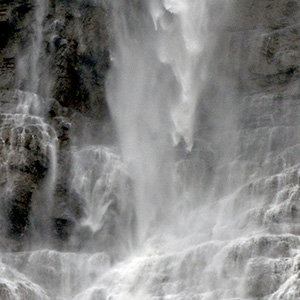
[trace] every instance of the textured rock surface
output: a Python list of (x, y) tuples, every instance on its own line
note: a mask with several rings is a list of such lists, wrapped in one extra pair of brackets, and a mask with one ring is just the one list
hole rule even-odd
[[(57, 1), (50, 1), (48, 11), (44, 26), (43, 47), (45, 51), (45, 55), (50, 56), (49, 66), (54, 84), (51, 94), (64, 106), (85, 112), (89, 115), (93, 114), (98, 118), (107, 114), (104, 96), (104, 78), (109, 65), (108, 42), (108, 12), (101, 4), (97, 6), (79, 1), (72, 3)], [(0, 25), (4, 28), (2, 30), (0, 63), (2, 67), (0, 89), (12, 89), (17, 85), (16, 66), (20, 54), (28, 45), (28, 35), (32, 31), (35, 1), (5, 1), (1, 4)]]
[(262, 91), (274, 91), (274, 87), (278, 93), (296, 94), (300, 90), (298, 81), (299, 77), (299, 27), (298, 21), (300, 8), (298, 1), (261, 1), (251, 0), (245, 2), (233, 1), (229, 1), (229, 10), (230, 15), (226, 23), (228, 35), (226, 36), (228, 43), (233, 50), (229, 54), (232, 60), (231, 68), (232, 74), (240, 79), (240, 89), (253, 92)]
[[(219, 76), (230, 76), (235, 84), (233, 115), (238, 117), (226, 129), (217, 129), (216, 148), (221, 147), (226, 152), (227, 144), (232, 151), (216, 170), (217, 187), (221, 194), (231, 193), (237, 187), (237, 191), (222, 200), (224, 204), (220, 207), (219, 223), (214, 230), (219, 232), (219, 237), (226, 236), (233, 240), (238, 246), (230, 255), (236, 251), (233, 265), (225, 258), (224, 262), (230, 266), (226, 273), (231, 278), (242, 276), (243, 284), (230, 297), (240, 296), (242, 291), (243, 297), (253, 299), (296, 299), (299, 289), (297, 284), (291, 283), (294, 272), (293, 260), (298, 251), (299, 222), (298, 218), (299, 184), (299, 128), (300, 124), (299, 111), (300, 107), (299, 62), (299, 21), (300, 7), (298, 1), (253, 1), (227, 1), (223, 33), (219, 39), (226, 57), (218, 62), (217, 68), (221, 71)], [(241, 236), (262, 234), (262, 232), (271, 234), (260, 238), (258, 249), (254, 251), (245, 248), (247, 244), (252, 248), (256, 243), (247, 243)], [(227, 136), (225, 145), (218, 143), (219, 134)], [(231, 220), (236, 219), (235, 226), (231, 227)]]
[[(138, 263), (133, 259), (126, 269), (114, 269), (107, 280), (116, 286), (127, 277), (133, 291), (142, 281), (152, 300), (177, 295), (170, 299), (205, 299), (253, 299), (258, 300), (299, 299), (299, 263), (300, 207), (299, 203), (300, 125), (300, 53), (299, 0), (228, 0), (211, 6), (211, 13), (221, 17), (211, 20), (212, 47), (206, 50), (212, 52), (206, 87), (201, 96), (196, 142), (193, 151), (187, 154), (178, 146), (178, 157), (185, 156), (177, 165), (178, 188), (183, 194), (190, 189), (200, 190), (211, 201), (206, 208), (211, 218), (218, 221), (211, 228), (205, 223), (205, 210), (195, 210), (194, 220), (184, 219), (189, 231), (199, 222), (206, 235), (218, 240), (194, 244), (189, 241), (190, 249), (183, 247), (175, 253), (169, 254), (168, 249), (161, 255), (157, 249), (169, 241), (159, 240), (155, 254)], [(105, 77), (110, 65), (108, 49), (109, 42), (110, 12), (107, 5), (97, 5), (91, 1), (50, 1), (43, 29), (41, 57), (44, 61), (44, 76), (36, 95), (14, 89), (24, 89), (26, 79), (19, 77), (20, 61), (29, 47), (28, 34), (32, 32), (35, 3), (31, 1), (6, 1), (0, 4), (0, 179), (1, 236), (0, 247), (12, 250), (25, 250), (24, 237), (36, 238), (29, 229), (40, 226), (53, 239), (49, 244), (59, 249), (76, 249), (111, 250), (113, 255), (129, 246), (128, 231), (134, 234), (135, 217), (131, 206), (126, 202), (131, 196), (128, 180), (116, 155), (98, 148), (76, 149), (79, 144), (111, 141), (112, 132), (105, 97)], [(80, 272), (85, 261), (71, 254), (38, 252), (7, 258), (7, 263), (30, 276), (48, 290), (53, 288), (64, 271)], [(0, 296), (6, 300), (28, 297), (39, 299), (48, 299), (44, 292), (18, 274), (11, 274), (12, 282), (1, 283)], [(51, 180), (51, 165), (54, 143), (56, 151), (56, 184), (53, 188), (53, 206), (48, 211), (37, 208), (48, 199), (44, 189)], [(101, 299), (106, 292), (99, 288), (86, 293)], [(93, 281), (100, 270), (86, 269), (88, 280)], [(98, 194), (105, 211), (101, 211), (91, 200)], [(81, 173), (78, 178), (73, 172), (74, 161)], [(39, 216), (37, 223), (31, 224), (31, 213)], [(6, 269), (0, 265), (0, 276), (7, 276)], [(95, 262), (102, 261), (100, 255)]]
[(47, 49), (52, 58), (51, 62), (55, 78), (55, 91), (53, 95), (59, 102), (63, 106), (75, 109), (88, 115), (99, 119), (107, 116), (107, 111), (105, 99), (104, 82), (105, 75), (110, 63), (108, 48), (109, 39), (108, 36), (108, 13), (102, 5), (95, 6), (86, 2), (65, 3), (58, 1), (53, 1), (49, 14), (47, 22), (53, 25), (53, 29), (50, 33), (47, 41), (48, 45)]
[[(29, 224), (29, 216), (32, 204), (32, 198), (34, 193), (40, 186), (42, 181), (51, 167), (51, 161), (56, 141), (55, 132), (39, 118), (26, 115), (16, 114), (0, 114), (0, 136), (1, 144), (0, 148), (1, 162), (1, 204), (2, 212), (1, 217), (3, 217), (3, 210), (8, 220), (8, 230), (13, 236), (20, 237), (27, 231)], [(7, 226), (2, 226), (2, 230)]]
[[(108, 17), (109, 11), (101, 4), (94, 5), (91, 1), (76, 1), (72, 2), (52, 1), (44, 1), (46, 14), (43, 22), (40, 58), (43, 62), (38, 71), (42, 73), (37, 94), (21, 91), (29, 85), (25, 82), (29, 76), (26, 65), (31, 60), (29, 51), (36, 33), (35, 13), (38, 2), (29, 0), (27, 1), (2, 1), (0, 7), (0, 70), (0, 120), (1, 144), (0, 148), (1, 166), (1, 206), (5, 213), (2, 214), (3, 234), (9, 232), (15, 237), (21, 238), (32, 225), (30, 221), (30, 214), (37, 209), (35, 203), (42, 202), (37, 198), (44, 198), (43, 190), (51, 175), (51, 163), (57, 164), (57, 186), (54, 190), (54, 210), (49, 224), (53, 229), (52, 235), (61, 240), (66, 240), (75, 224), (82, 214), (81, 199), (76, 193), (69, 190), (69, 181), (72, 164), (70, 151), (70, 135), (76, 134), (78, 143), (82, 141), (103, 141), (104, 132), (110, 131), (109, 116), (105, 96), (104, 78), (110, 63), (108, 51)], [(50, 149), (50, 142), (54, 148)], [(73, 144), (77, 141), (73, 138)]]

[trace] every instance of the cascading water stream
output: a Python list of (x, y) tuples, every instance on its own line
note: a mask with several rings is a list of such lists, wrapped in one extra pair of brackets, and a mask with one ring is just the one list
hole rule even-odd
[(18, 63), (18, 70), (19, 82), (17, 87), (29, 92), (45, 96), (45, 92), (48, 87), (48, 82), (41, 82), (42, 76), (46, 71), (44, 67), (45, 61), (45, 57), (43, 51), (44, 24), (49, 4), (47, 0), (36, 0), (35, 5), (32, 28), (32, 34), (30, 40), (29, 47), (25, 51), (25, 55), (21, 56)]
[[(206, 1), (174, 1), (150, 1), (149, 8), (157, 34), (156, 49), (158, 57), (161, 63), (170, 66), (177, 82), (178, 88), (178, 92), (177, 100), (173, 95), (173, 104), (170, 110), (173, 126), (172, 139), (176, 146), (183, 139), (188, 150), (192, 151), (193, 143), (194, 122), (197, 104), (199, 100), (201, 88), (205, 84), (206, 64), (200, 61), (205, 59), (203, 54), (205, 46), (208, 42), (207, 37), (207, 5)], [(173, 17), (173, 21), (169, 19)]]
[[(284, 108), (278, 100), (275, 104), (269, 96), (261, 99), (259, 95), (235, 99), (232, 80), (226, 77), (228, 48), (222, 47), (223, 21), (234, 4), (220, 0), (107, 0), (112, 19), (111, 67), (107, 80), (107, 100), (117, 134), (115, 146), (76, 144), (63, 149), (71, 158), (69, 177), (62, 183), (56, 181), (64, 165), (58, 167), (56, 161), (56, 134), (42, 117), (43, 106), (40, 95), (46, 96), (49, 88), (41, 80), (42, 72), (44, 23), (49, 3), (45, 0), (37, 0), (35, 10), (31, 42), (19, 62), (19, 90), (11, 97), (18, 103), (13, 107), (8, 101), (1, 109), (0, 145), (10, 144), (0, 163), (0, 184), (8, 184), (7, 190), (0, 189), (0, 197), (13, 198), (18, 183), (30, 179), (25, 166), (33, 165), (27, 153), (42, 153), (43, 164), (38, 168), (49, 171), (40, 191), (35, 193), (31, 221), (31, 242), (23, 252), (0, 253), (0, 296), (7, 300), (235, 300), (290, 300), (299, 298), (297, 293), (300, 250), (299, 195), (299, 126), (279, 124), (268, 125), (257, 111), (262, 110), (267, 114), (273, 109), (289, 111), (296, 108), (293, 101)], [(53, 216), (63, 242), (56, 244), (49, 239)], [(55, 196), (59, 199), (54, 216), (50, 214)], [(8, 171), (11, 164), (18, 172), (15, 179)], [(67, 196), (59, 194), (58, 185), (68, 190)], [(66, 224), (70, 226), (70, 233), (63, 230)], [(90, 9), (98, 2), (93, 0)], [(6, 221), (1, 216), (0, 225)]]
[[(22, 170), (23, 174), (14, 175), (17, 178), (10, 178), (12, 191), (21, 188), (18, 182), (24, 180), (24, 182), (32, 180), (27, 178), (26, 172), (26, 167), (33, 168), (36, 166), (36, 171), (31, 170), (30, 172), (39, 172), (39, 176), (43, 177), (47, 168), (47, 174), (43, 188), (39, 197), (44, 200), (38, 203), (44, 208), (42, 210), (33, 206), (31, 210), (31, 217), (32, 228), (36, 227), (37, 240), (41, 240), (41, 236), (45, 235), (45, 228), (49, 227), (49, 219), (53, 206), (53, 195), (55, 191), (57, 174), (57, 136), (55, 130), (45, 119), (45, 108), (46, 104), (43, 96), (47, 96), (48, 87), (48, 83), (41, 80), (44, 72), (45, 64), (45, 57), (43, 41), (44, 35), (44, 24), (49, 4), (47, 0), (37, 0), (33, 9), (33, 15), (29, 37), (29, 42), (17, 60), (18, 78), (15, 90), (7, 92), (1, 102), (0, 117), (2, 126), (0, 134), (3, 146), (7, 153), (2, 153), (6, 170), (3, 176), (7, 177), (9, 173), (10, 164), (14, 164), (14, 168)], [(36, 183), (28, 183), (28, 201), (30, 201), (33, 187), (29, 186)], [(6, 192), (4, 197), (15, 197), (14, 193)], [(29, 224), (24, 221), (24, 227)], [(18, 202), (22, 200), (14, 200)]]
[[(218, 32), (218, 23), (210, 28), (212, 7), (218, 12), (226, 12), (226, 5), (216, 1), (151, 1), (131, 2), (114, 1), (115, 42), (112, 54), (113, 66), (108, 86), (108, 101), (116, 125), (122, 157), (132, 176), (136, 207), (139, 250), (127, 260), (117, 265), (104, 275), (93, 288), (79, 295), (77, 299), (107, 298), (118, 299), (253, 299), (276, 299), (286, 291), (280, 287), (292, 274), (290, 270), (293, 260), (285, 257), (294, 255), (299, 244), (299, 238), (290, 234), (287, 228), (274, 237), (267, 223), (268, 215), (277, 216), (279, 202), (289, 203), (298, 189), (285, 186), (289, 180), (282, 179), (292, 172), (289, 168), (276, 178), (267, 178), (258, 166), (249, 160), (269, 160), (261, 151), (271, 152), (270, 142), (275, 136), (267, 129), (264, 138), (256, 151), (251, 149), (256, 141), (256, 133), (251, 132), (249, 139), (239, 132), (236, 116), (230, 115), (230, 101), (222, 93), (231, 87), (228, 79), (217, 73), (215, 80), (211, 76), (213, 67), (208, 63), (214, 61), (215, 36)], [(211, 148), (215, 148), (216, 161), (219, 165), (208, 186), (209, 192), (187, 185), (185, 194), (178, 187), (182, 181), (193, 179), (191, 164), (208, 159), (208, 146), (200, 145), (200, 150), (189, 153), (193, 148), (195, 123), (199, 124), (199, 106), (206, 108), (211, 115), (207, 127), (202, 143), (210, 135)], [(218, 85), (225, 90), (216, 92), (216, 99), (203, 99), (206, 95), (213, 97), (214, 92), (207, 90), (207, 83)], [(204, 170), (207, 180), (209, 168), (204, 164), (203, 170), (199, 167), (197, 176)], [(281, 182), (277, 190), (271, 189), (275, 181)], [(283, 270), (279, 275), (273, 275), (276, 268)], [(215, 100), (226, 102), (215, 107)], [(289, 245), (286, 252), (281, 250), (282, 245)], [(222, 185), (226, 185), (228, 176), (228, 187), (222, 190)], [(286, 198), (287, 188), (291, 194)], [(264, 221), (260, 221), (260, 212)], [(216, 20), (223, 20), (219, 15)], [(264, 273), (258, 272), (261, 267)], [(264, 279), (259, 282), (260, 275)]]
[(176, 152), (174, 145), (180, 144), (188, 151), (192, 151), (193, 143), (194, 122), (197, 104), (204, 81), (206, 64), (201, 64), (206, 36), (206, 1), (159, 1), (141, 2), (139, 8), (135, 3), (115, 2), (115, 21), (116, 45), (112, 55), (114, 64), (108, 98), (112, 114), (116, 123), (123, 159), (128, 165), (134, 177), (137, 206), (138, 225), (141, 241), (147, 236), (148, 227), (155, 227), (155, 223), (169, 218), (171, 209), (165, 214), (165, 207), (174, 208), (176, 201), (174, 175), (174, 167)]
[[(32, 27), (32, 31), (28, 48), (25, 51), (25, 55), (21, 56), (19, 60), (19, 73), (18, 71), (19, 79), (18, 88), (25, 91), (16, 90), (17, 98), (21, 93), (23, 96), (18, 98), (18, 109), (21, 113), (33, 115), (41, 118), (41, 122), (43, 122), (44, 112), (45, 102), (48, 101), (49, 82), (45, 80), (47, 71), (46, 67), (47, 63), (44, 51), (44, 34), (45, 29), (44, 25), (48, 10), (49, 4), (49, 0), (36, 0), (35, 4)], [(44, 209), (42, 214), (39, 208), (34, 208), (38, 210), (32, 213), (38, 215), (45, 215), (44, 218), (49, 218), (53, 209), (53, 196), (56, 188), (57, 168), (57, 140), (56, 133), (54, 133), (50, 143), (49, 141), (46, 152), (48, 152), (50, 164), (47, 179), (45, 191), (42, 196), (44, 199)], [(41, 223), (36, 226), (44, 228), (40, 230), (39, 235), (45, 233), (45, 228), (49, 227), (49, 222), (43, 226), (40, 224), (44, 222), (40, 220)]]

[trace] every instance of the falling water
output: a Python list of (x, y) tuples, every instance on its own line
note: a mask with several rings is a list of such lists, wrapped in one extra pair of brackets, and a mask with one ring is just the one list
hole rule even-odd
[[(5, 300), (27, 299), (36, 300), (242, 300), (261, 300), (298, 299), (300, 229), (299, 220), (299, 127), (292, 124), (267, 118), (274, 110), (289, 116), (299, 112), (292, 101), (283, 107), (279, 101), (275, 102), (272, 94), (240, 96), (234, 89), (234, 79), (227, 76), (229, 50), (226, 46), (223, 23), (233, 5), (231, 1), (205, 0), (116, 0), (111, 2), (113, 39), (110, 51), (112, 65), (107, 80), (107, 99), (117, 135), (114, 145), (74, 145), (69, 149), (72, 163), (68, 183), (74, 205), (76, 197), (80, 198), (79, 221), (75, 221), (71, 236), (61, 248), (42, 236), (47, 233), (42, 229), (25, 252), (1, 253), (0, 280)], [(27, 142), (25, 133), (32, 130), (42, 136), (42, 153), (49, 155), (52, 163), (46, 196), (47, 211), (52, 210), (48, 192), (54, 193), (58, 171), (55, 155), (56, 137), (52, 127), (45, 124), (41, 111), (40, 93), (44, 84), (40, 81), (44, 21), (48, 5), (48, 1), (37, 1), (31, 43), (19, 65), (20, 89), (13, 96), (18, 105), (12, 107), (8, 101), (1, 110), (5, 130), (0, 135), (1, 144), (10, 143), (7, 159), (14, 159), (16, 139), (24, 139), (17, 144), (26, 150)], [(39, 215), (45, 203), (38, 202), (31, 219), (36, 228), (51, 214)], [(69, 218), (72, 206), (62, 210)], [(0, 160), (1, 171), (9, 165)], [(10, 185), (6, 192), (12, 192), (15, 187)], [(1, 175), (1, 183), (10, 181)], [(34, 196), (44, 199), (42, 192)], [(20, 166), (25, 156), (20, 155)]]
[(152, 1), (139, 4), (118, 1), (114, 4), (115, 16), (116, 46), (112, 54), (114, 65), (109, 91), (109, 102), (112, 114), (116, 123), (123, 158), (129, 166), (135, 181), (136, 203), (140, 237), (143, 241), (148, 229), (156, 223), (167, 219), (171, 209), (165, 212), (166, 207), (174, 207), (175, 200), (173, 173), (176, 151), (175, 146), (181, 142), (182, 147), (191, 152), (193, 144), (194, 121), (202, 83), (205, 72), (205, 64), (201, 64), (205, 40), (206, 24), (206, 1)]
[(242, 110), (248, 99), (241, 100), (238, 108), (235, 100), (234, 85), (226, 76), (226, 71), (218, 71), (215, 53), (225, 60), (222, 67), (226, 70), (227, 54), (218, 52), (217, 43), (223, 30), (220, 23), (231, 5), (217, 1), (196, 1), (114, 1), (115, 43), (112, 52), (113, 65), (108, 84), (108, 100), (117, 131), (122, 158), (132, 176), (137, 216), (138, 250), (127, 260), (117, 265), (100, 280), (97, 289), (91, 289), (77, 299), (91, 299), (99, 293), (103, 299), (193, 299), (276, 299), (289, 296), (293, 282), (293, 259), (296, 255), (299, 239), (290, 225), (270, 225), (268, 218), (277, 218), (282, 206), (289, 205), (298, 189), (290, 179), (297, 171), (291, 164), (278, 174), (267, 177), (264, 170), (275, 162), (278, 156), (282, 157), (282, 146), (297, 144), (291, 128), (269, 128), (261, 126), (259, 120), (254, 129), (245, 126), (242, 119), (249, 113)]
[[(160, 63), (170, 66), (172, 73), (176, 80), (178, 96), (172, 95), (172, 100), (173, 104), (170, 109), (173, 126), (172, 138), (175, 145), (179, 143), (182, 138), (185, 142), (187, 148), (190, 152), (193, 146), (193, 142), (194, 122), (196, 109), (202, 85), (204, 84), (206, 72), (206, 65), (200, 61), (204, 59), (204, 45), (208, 43), (207, 36), (207, 20), (206, 1), (151, 1), (149, 4), (150, 13), (152, 17), (156, 32), (159, 32), (155, 49)], [(173, 15), (174, 20), (170, 21), (170, 14)]]
[[(0, 109), (1, 115), (1, 129), (0, 134), (3, 148), (6, 152), (2, 152), (3, 158), (3, 177), (10, 182), (11, 187), (5, 191), (3, 197), (7, 198), (14, 197), (14, 190), (21, 188), (20, 181), (26, 186), (34, 183), (28, 182), (26, 167), (36, 165), (38, 169), (39, 175), (43, 177), (46, 169), (48, 170), (43, 190), (39, 196), (44, 200), (39, 202), (43, 209), (32, 207), (32, 225), (37, 227), (36, 233), (39, 237), (45, 233), (45, 228), (50, 225), (45, 221), (50, 215), (53, 208), (53, 195), (55, 190), (57, 171), (56, 155), (57, 149), (57, 138), (55, 130), (45, 119), (45, 109), (46, 105), (44, 96), (48, 87), (48, 82), (40, 83), (42, 78), (45, 65), (45, 56), (43, 44), (44, 24), (48, 7), (48, 0), (37, 0), (33, 9), (32, 23), (30, 23), (30, 32), (28, 38), (29, 42), (25, 44), (25, 48), (21, 52), (17, 62), (18, 76), (18, 81), (15, 90), (7, 91), (3, 96)], [(13, 164), (15, 169), (20, 169), (24, 174), (16, 175), (10, 179), (9, 170)], [(28, 194), (32, 193), (29, 188), (33, 188), (28, 186)], [(41, 167), (38, 163), (42, 162)]]
[(46, 70), (45, 66), (46, 62), (46, 58), (44, 54), (43, 38), (44, 34), (44, 24), (48, 8), (48, 0), (36, 0), (35, 5), (32, 27), (32, 33), (29, 39), (29, 46), (25, 49), (25, 53), (20, 58), (18, 62), (18, 84), (17, 88), (20, 88), (24, 90), (35, 94), (39, 94), (45, 96), (45, 92), (48, 88), (48, 81), (41, 82), (43, 74), (43, 77)]

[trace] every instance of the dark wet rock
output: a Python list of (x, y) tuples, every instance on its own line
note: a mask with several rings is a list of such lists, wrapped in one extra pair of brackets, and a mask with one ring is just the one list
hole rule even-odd
[(299, 33), (299, 23), (300, 7), (298, 1), (290, 1), (270, 0), (262, 1), (252, 0), (244, 2), (234, 0), (224, 1), (226, 18), (223, 19), (225, 27), (224, 34), (222, 38), (223, 45), (227, 50), (224, 52), (229, 53), (229, 63), (226, 72), (233, 76), (238, 84), (237, 88), (247, 93), (251, 90), (254, 91), (273, 91), (282, 92), (293, 95), (299, 91), (299, 85), (297, 82), (299, 78), (299, 45), (298, 41)]
[(62, 3), (57, 1), (49, 11), (48, 22), (55, 25), (51, 32), (52, 40), (47, 40), (49, 53), (51, 57), (50, 63), (53, 67), (55, 82), (55, 86), (53, 95), (63, 107), (74, 109), (86, 115), (99, 118), (106, 118), (108, 113), (105, 95), (104, 78), (110, 64), (110, 60), (108, 50), (109, 39), (108, 34), (108, 27), (109, 17), (107, 9), (104, 8), (102, 4), (91, 7), (88, 5), (80, 4)]
[[(110, 59), (108, 50), (109, 40), (110, 13), (107, 5), (103, 3), (50, 1), (44, 26), (41, 56), (43, 63), (41, 67), (42, 74), (41, 83), (47, 85), (46, 89), (39, 86), (39, 94), (43, 97), (54, 97), (62, 107), (76, 112), (81, 120), (75, 126), (77, 130), (92, 123), (101, 139), (104, 135), (100, 133), (102, 129), (101, 121), (109, 122), (109, 116), (107, 104), (105, 98), (105, 77), (110, 65)], [(34, 1), (29, 0), (25, 1), (8, 1), (1, 6), (0, 17), (1, 38), (2, 48), (0, 46), (0, 90), (11, 90), (16, 87), (20, 89), (26, 88), (26, 78), (20, 78), (20, 74), (23, 56), (27, 53), (30, 46), (30, 37), (33, 31), (35, 7)], [(60, 113), (54, 117), (62, 117)], [(68, 111), (68, 117), (73, 115)], [(103, 130), (109, 127), (105, 125)], [(94, 121), (89, 122), (92, 117)]]
[(65, 141), (62, 136), (58, 136), (60, 142), (60, 146), (57, 159), (57, 172), (56, 185), (53, 196), (53, 208), (51, 214), (51, 218), (52, 234), (55, 240), (55, 244), (57, 248), (67, 247), (67, 242), (72, 235), (77, 224), (83, 215), (83, 207), (85, 199), (82, 198), (72, 187), (71, 183), (72, 157), (68, 137)]
[(53, 233), (54, 237), (61, 241), (68, 241), (74, 231), (76, 225), (83, 215), (83, 200), (78, 193), (70, 189), (70, 183), (66, 184), (58, 183), (54, 195), (54, 203), (52, 215), (52, 219)]
[(74, 226), (74, 222), (71, 220), (67, 218), (58, 218), (54, 219), (54, 226), (55, 234), (62, 240), (67, 240), (70, 236), (73, 230)]
[[(40, 215), (40, 225), (34, 225), (41, 228), (44, 223), (52, 227), (52, 234), (60, 240), (68, 240), (77, 221), (82, 215), (82, 200), (76, 192), (70, 190), (70, 172), (72, 165), (70, 150), (70, 139), (75, 135), (80, 139), (72, 141), (77, 143), (103, 140), (104, 135), (110, 136), (111, 128), (105, 96), (104, 79), (110, 64), (108, 49), (109, 39), (108, 33), (109, 11), (105, 5), (93, 3), (89, 1), (82, 2), (50, 1), (46, 17), (43, 23), (43, 35), (41, 54), (43, 61), (41, 82), (49, 86), (48, 91), (40, 86), (36, 94), (21, 90), (26, 88), (26, 77), (20, 78), (21, 64), (31, 44), (30, 36), (33, 32), (34, 16), (36, 5), (34, 1), (3, 1), (0, 10), (0, 29), (1, 34), (0, 53), (0, 128), (1, 133), (0, 158), (2, 171), (0, 175), (1, 183), (0, 192), (5, 215), (3, 222), (10, 235), (19, 238), (25, 235), (33, 224), (30, 224), (32, 211)], [(41, 202), (44, 196), (41, 192), (50, 176), (51, 160), (56, 154), (50, 151), (57, 151), (57, 185), (53, 192), (53, 210), (51, 215), (40, 212), (32, 201)], [(56, 149), (50, 149), (49, 141), (43, 139), (51, 139), (49, 134), (58, 141)], [(19, 113), (24, 114), (24, 120), (15, 120)], [(45, 118), (31, 117), (29, 115), (41, 116)], [(91, 134), (87, 135), (88, 130)]]
[(42, 119), (24, 115), (0, 114), (0, 147), (1, 185), (0, 189), (2, 213), (1, 217), (5, 219), (7, 224), (6, 228), (11, 235), (15, 237), (21, 237), (28, 231), (30, 220), (30, 213), (32, 204), (33, 194), (40, 188), (48, 173), (53, 155), (56, 139), (53, 129), (49, 126), (43, 123)]
[(18, 54), (18, 50), (16, 46), (21, 40), (22, 33), (22, 29), (26, 23), (26, 17), (32, 8), (32, 1), (28, 0), (22, 1), (13, 1), (5, 0), (1, 2), (0, 11), (0, 30), (1, 34), (0, 39), (0, 71), (0, 89), (12, 89), (14, 86), (16, 78), (15, 79), (16, 69), (16, 62)]

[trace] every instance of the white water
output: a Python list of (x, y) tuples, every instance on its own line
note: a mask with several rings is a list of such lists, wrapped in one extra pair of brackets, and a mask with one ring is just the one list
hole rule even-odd
[(112, 54), (114, 65), (108, 98), (112, 114), (117, 128), (123, 160), (128, 165), (135, 182), (136, 204), (137, 210), (139, 238), (141, 243), (146, 238), (149, 227), (153, 226), (152, 222), (167, 221), (171, 211), (165, 212), (165, 207), (173, 208), (177, 201), (175, 193), (174, 179), (175, 147), (182, 141), (187, 151), (191, 151), (193, 146), (194, 121), (196, 109), (204, 79), (206, 65), (201, 63), (206, 36), (206, 26), (207, 18), (205, 1), (153, 1), (141, 3), (141, 12), (134, 8), (135, 4), (127, 4), (121, 1), (115, 1), (115, 17), (116, 47)]
[[(37, 249), (33, 246), (30, 252), (1, 255), (0, 275), (7, 290), (4, 300), (27, 299), (83, 300), (152, 300), (283, 299), (299, 299), (298, 277), (299, 267), (300, 225), (298, 220), (299, 174), (298, 142), (299, 130), (297, 126), (259, 126), (260, 120), (253, 118), (255, 125), (242, 128), (236, 124), (236, 116), (228, 115), (228, 109), (223, 103), (228, 95), (219, 96), (220, 105), (215, 107), (204, 91), (208, 82), (214, 52), (216, 31), (210, 31), (211, 18), (217, 18), (209, 9), (213, 3), (216, 7), (222, 2), (201, 0), (177, 1), (113, 1), (115, 43), (111, 52), (113, 65), (108, 82), (108, 100), (118, 136), (117, 149), (101, 146), (84, 146), (72, 149), (73, 163), (71, 186), (84, 200), (84, 213), (70, 241), (72, 252)], [(238, 99), (249, 111), (238, 117), (247, 117), (260, 99)], [(205, 124), (205, 120), (198, 119), (206, 113), (212, 115), (210, 121), (214, 126), (197, 129), (198, 124)], [(217, 83), (222, 87), (227, 80), (220, 76)], [(210, 108), (204, 113), (200, 110), (204, 108)], [(23, 108), (28, 111), (28, 103)]]
[[(45, 224), (45, 219), (49, 219), (53, 209), (53, 195), (56, 187), (57, 169), (57, 137), (54, 128), (45, 120), (46, 102), (44, 96), (47, 96), (49, 86), (49, 82), (42, 82), (42, 78), (45, 79), (47, 65), (44, 51), (43, 38), (45, 29), (44, 24), (48, 9), (48, 0), (37, 0), (31, 12), (33, 13), (31, 21), (28, 31), (27, 42), (17, 58), (17, 76), (16, 89), (4, 92), (1, 99), (0, 116), (1, 127), (0, 134), (2, 155), (1, 160), (2, 176), (4, 184), (9, 182), (9, 188), (5, 187), (1, 192), (1, 196), (6, 199), (13, 195), (15, 190), (24, 189), (30, 192), (32, 182), (28, 182), (28, 173), (32, 172), (24, 170), (20, 173), (10, 174), (10, 168), (13, 167), (21, 170), (29, 166), (42, 162), (43, 167), (48, 168), (44, 186), (36, 197), (40, 198), (39, 204), (42, 208), (32, 207), (32, 225), (37, 227), (34, 235), (38, 236), (34, 238), (40, 240), (45, 233), (44, 229), (50, 224)], [(0, 215), (3, 217), (4, 213)]]
[[(207, 65), (203, 63), (205, 46), (208, 42), (208, 23), (207, 1), (167, 1), (151, 1), (149, 4), (150, 13), (157, 33), (156, 50), (160, 63), (165, 64), (170, 66), (173, 74), (176, 79), (178, 87), (177, 95), (172, 95), (172, 104), (170, 108), (170, 113), (173, 127), (172, 130), (172, 140), (176, 146), (182, 138), (185, 142), (187, 148), (190, 152), (193, 146), (194, 122), (197, 104), (199, 100), (201, 89), (205, 83), (205, 79)], [(173, 20), (169, 22), (168, 17), (169, 14), (173, 15)]]
[(43, 43), (44, 31), (44, 24), (48, 9), (49, 4), (48, 0), (36, 0), (35, 3), (34, 14), (32, 19), (31, 28), (32, 33), (29, 37), (29, 44), (24, 50), (23, 55), (21, 55), (18, 61), (18, 79), (17, 88), (20, 88), (26, 91), (44, 96), (48, 96), (47, 94), (49, 90), (49, 79), (45, 76), (47, 72), (47, 60), (44, 54), (44, 47)]
[[(73, 158), (73, 175), (71, 184), (73, 188), (84, 200), (84, 215), (80, 222), (78, 235), (86, 235), (86, 243), (80, 246), (88, 251), (108, 251), (113, 259), (125, 256), (133, 249), (134, 239), (134, 224), (135, 217), (133, 207), (133, 197), (129, 175), (119, 156), (114, 149), (96, 146), (90, 146), (82, 149), (74, 149)], [(74, 237), (73, 243), (79, 242)]]

